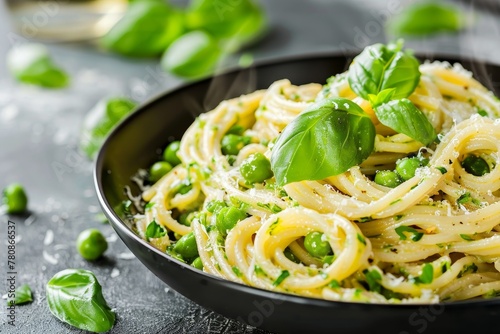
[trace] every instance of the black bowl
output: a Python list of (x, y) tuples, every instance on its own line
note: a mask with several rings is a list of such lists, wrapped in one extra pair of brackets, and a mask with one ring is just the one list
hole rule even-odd
[[(312, 82), (324, 83), (329, 76), (344, 71), (352, 58), (344, 55), (318, 55), (305, 57), (282, 59), (245, 69), (239, 69), (198, 82), (187, 85), (166, 93), (141, 106), (138, 110), (127, 118), (113, 131), (104, 144), (98, 156), (95, 172), (95, 183), (100, 203), (116, 232), (135, 255), (150, 270), (172, 288), (200, 305), (226, 316), (253, 326), (276, 332), (299, 333), (309, 332), (366, 333), (421, 333), (426, 330), (458, 333), (478, 328), (484, 331), (497, 326), (500, 315), (500, 299), (477, 300), (433, 305), (384, 305), (338, 302), (315, 299), (262, 290), (217, 278), (178, 261), (159, 251), (137, 236), (116, 209), (125, 198), (124, 187), (129, 186), (136, 195), (140, 191), (130, 179), (140, 168), (146, 168), (159, 159), (161, 151), (172, 139), (179, 139), (198, 114), (209, 110), (225, 99), (267, 87), (276, 80), (288, 77), (294, 85)], [(459, 61), (490, 89), (499, 91), (495, 86), (500, 80), (500, 67), (465, 59), (445, 60), (453, 62)]]

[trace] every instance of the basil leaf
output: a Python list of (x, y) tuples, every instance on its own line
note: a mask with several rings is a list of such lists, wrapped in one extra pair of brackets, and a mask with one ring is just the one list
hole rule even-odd
[(15, 47), (8, 52), (7, 59), (7, 66), (11, 73), (18, 81), (47, 88), (62, 88), (68, 85), (69, 81), (68, 75), (61, 69), (53, 63), (48, 50), (44, 45), (38, 44), (24, 44)]
[(80, 146), (82, 150), (90, 159), (94, 158), (108, 134), (118, 123), (136, 107), (136, 103), (135, 102), (125, 98), (113, 98), (106, 100), (101, 100), (85, 117), (80, 139)]
[(368, 115), (355, 103), (345, 98), (334, 98), (319, 101), (302, 113), (286, 126), (273, 147), (271, 158), (271, 166), (276, 178), (276, 183), (280, 186), (292, 182), (307, 180), (317, 180), (342, 173), (366, 159), (373, 151), (375, 132), (374, 126)]
[(145, 234), (147, 238), (159, 238), (165, 236), (167, 232), (166, 232), (164, 228), (158, 224), (157, 224), (155, 220), (153, 220), (147, 226)]
[(435, 131), (432, 125), (425, 115), (408, 99), (405, 98), (400, 100), (394, 100), (375, 107), (375, 113), (380, 122), (385, 125), (400, 133), (402, 133), (426, 145), (432, 143), (436, 137)]
[(113, 327), (115, 320), (115, 314), (108, 306), (102, 294), (101, 286), (92, 272), (80, 269), (66, 269), (54, 275), (51, 280), (47, 283), (46, 290), (46, 296), (49, 308), (52, 314), (60, 320), (80, 329), (95, 332), (105, 332), (109, 330)]
[(390, 88), (382, 91), (377, 95), (373, 94), (368, 94), (369, 101), (372, 107), (374, 108), (382, 104), (389, 102), (394, 94), (395, 90), (394, 88)]
[(454, 6), (443, 3), (437, 3), (428, 1), (421, 3), (416, 3), (406, 8), (398, 15), (391, 20), (388, 25), (389, 31), (398, 36), (405, 35), (429, 35), (444, 32), (455, 32), (465, 27), (466, 21), (464, 16), (461, 11)]
[(381, 44), (376, 44), (366, 47), (353, 61), (349, 68), (348, 75), (348, 81), (352, 90), (358, 95), (362, 97), (366, 100), (369, 100), (369, 94), (377, 95), (384, 90), (394, 88), (392, 99), (399, 99), (407, 97), (414, 91), (420, 80), (419, 63), (417, 59), (408, 51), (401, 51), (402, 43), (385, 45)]
[(29, 303), (33, 301), (31, 287), (27, 284), (23, 284), (15, 289), (14, 294), (14, 299), (11, 299), (11, 295), (10, 291), (7, 295), (8, 297), (7, 301), (7, 305), (19, 305)]
[(124, 16), (116, 24), (101, 40), (101, 44), (107, 49), (125, 55), (139, 57), (155, 56), (161, 54), (175, 39), (181, 35), (184, 29), (182, 14), (168, 5), (161, 1), (150, 1), (135, 1), (129, 4)]

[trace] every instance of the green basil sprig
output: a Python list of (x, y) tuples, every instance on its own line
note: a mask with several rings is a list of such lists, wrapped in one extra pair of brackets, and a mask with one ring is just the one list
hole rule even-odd
[(377, 95), (381, 92), (387, 89), (394, 89), (392, 99), (399, 99), (407, 97), (414, 91), (420, 80), (419, 63), (417, 59), (408, 51), (402, 51), (403, 43), (404, 42), (400, 41), (395, 44), (393, 43), (386, 45), (378, 43), (367, 47), (355, 58), (349, 68), (348, 75), (348, 81), (352, 90), (358, 95), (362, 97), (366, 100), (369, 100), (369, 94)]
[[(317, 180), (342, 173), (365, 160), (373, 151), (375, 136), (375, 128), (369, 116), (355, 103), (347, 99), (338, 97), (320, 100), (302, 113), (285, 128), (274, 145), (271, 158), (271, 166), (278, 185), (305, 180)], [(347, 74), (347, 79), (352, 90), (357, 94), (370, 102), (381, 123), (426, 145), (432, 142), (436, 137), (435, 130), (427, 118), (407, 97), (412, 94), (420, 80), (419, 62), (411, 53), (402, 51), (403, 41), (396, 44), (376, 44), (368, 47), (354, 59)]]
[(426, 145), (430, 143), (437, 137), (432, 125), (424, 114), (406, 98), (413, 93), (420, 80), (419, 61), (408, 51), (402, 51), (403, 43), (400, 39), (396, 44), (385, 45), (381, 44), (370, 45), (359, 55), (355, 58), (348, 71), (348, 81), (352, 90), (357, 94), (365, 99), (370, 101), (377, 117), (381, 123)]
[(52, 314), (60, 320), (80, 329), (95, 332), (105, 332), (109, 330), (113, 327), (115, 320), (115, 314), (108, 306), (102, 294), (101, 286), (92, 272), (80, 269), (68, 269), (60, 272), (53, 276), (46, 286), (46, 296), (49, 308)]
[(286, 126), (273, 148), (271, 159), (271, 163), (278, 185), (305, 180), (317, 180), (342, 173), (366, 159), (373, 152), (375, 133), (375, 128), (370, 118), (356, 103), (344, 98), (332, 98), (315, 103)]

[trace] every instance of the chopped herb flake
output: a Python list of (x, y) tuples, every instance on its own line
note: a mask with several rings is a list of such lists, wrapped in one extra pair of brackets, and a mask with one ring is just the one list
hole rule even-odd
[(485, 298), (490, 298), (499, 297), (500, 295), (500, 290), (491, 290), (489, 291), (482, 296)]
[(270, 226), (268, 230), (270, 236), (271, 234), (272, 236), (273, 231), (277, 226), (279, 222), (279, 218), (277, 218), (276, 221), (273, 222)]
[(273, 286), (279, 286), (290, 274), (288, 270), (283, 270), (277, 279), (273, 282)]
[(261, 266), (256, 265), (254, 267), (254, 272), (258, 275), (266, 275), (265, 271), (260, 267)]
[(264, 203), (258, 202), (257, 204), (258, 206), (268, 210), (272, 212), (273, 213), (278, 213), (282, 211), (282, 208), (278, 206), (275, 204), (268, 203)]
[(363, 223), (372, 221), (374, 219), (370, 216), (368, 217), (361, 217), (359, 220), (358, 219), (359, 223)]
[(362, 235), (358, 233), (357, 236), (358, 241), (359, 241), (364, 245), (366, 245), (366, 241), (365, 239)]
[(469, 241), (473, 241), (474, 239), (470, 236), (466, 234), (460, 234), (460, 237), (464, 240)]
[(483, 109), (478, 109), (477, 113), (481, 116), (483, 117), (487, 117), (488, 115), (488, 113)]
[(333, 288), (338, 288), (340, 287), (340, 283), (337, 280), (333, 279), (328, 285), (328, 287)]
[(406, 240), (408, 236), (404, 233), (406, 232), (411, 234), (410, 239), (415, 242), (420, 240), (422, 238), (423, 234), (422, 232), (419, 232), (415, 229), (411, 227), (407, 226), (400, 226), (395, 229), (395, 230), (398, 235), (399, 235), (401, 241), (402, 240)]
[(436, 169), (438, 169), (442, 174), (446, 174), (447, 173), (447, 169), (444, 167), (436, 167)]
[(242, 274), (238, 267), (234, 266), (233, 265), (232, 270), (236, 275), (238, 277), (242, 277)]
[(365, 274), (366, 282), (367, 282), (369, 286), (369, 290), (371, 291), (380, 293), (382, 288), (380, 282), (382, 278), (381, 274), (376, 270), (367, 270), (367, 269), (362, 272)]
[(463, 276), (464, 274), (469, 273), (473, 273), (477, 272), (478, 268), (476, 264), (474, 263), (469, 264), (471, 265), (465, 265), (461, 271), (458, 276), (459, 278)]
[(426, 263), (423, 267), (422, 272), (419, 277), (418, 276), (415, 280), (417, 284), (428, 284), (432, 283), (434, 276), (434, 270), (433, 266), (430, 263)]

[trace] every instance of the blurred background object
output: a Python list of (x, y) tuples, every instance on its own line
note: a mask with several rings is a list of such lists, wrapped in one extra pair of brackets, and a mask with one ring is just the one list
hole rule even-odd
[[(216, 332), (260, 334), (264, 332), (204, 309), (174, 292), (151, 273), (131, 254), (109, 225), (103, 225), (92, 181), (93, 164), (86, 151), (93, 155), (102, 138), (121, 117), (129, 113), (132, 103), (118, 105), (108, 102), (113, 97), (126, 98), (141, 104), (159, 94), (174, 89), (186, 81), (187, 69), (198, 69), (198, 74), (209, 68), (216, 73), (237, 65), (248, 66), (265, 61), (316, 54), (338, 54), (346, 56), (346, 69), (352, 56), (371, 44), (384, 43), (400, 36), (387, 30), (388, 21), (410, 18), (404, 24), (441, 23), (446, 27), (451, 21), (432, 22), (408, 11), (418, 0), (85, 0), (0, 0), (0, 147), (0, 189), (17, 181), (25, 187), (29, 203), (25, 216), (11, 217), (17, 224), (20, 283), (30, 283), (36, 301), (19, 309), (18, 322), (24, 332), (67, 333), (69, 328), (50, 315), (43, 297), (46, 283), (58, 271), (69, 267), (91, 269), (103, 284), (108, 302), (116, 309), (118, 320), (112, 333), (199, 333)], [(405, 36), (405, 45), (423, 57), (449, 57), (460, 61), (477, 60), (476, 72), (487, 71), (482, 62), (500, 63), (500, 12), (500, 0), (443, 1), (438, 3), (450, 4), (465, 15), (475, 17), (470, 25), (451, 25), (452, 29), (418, 35)], [(119, 32), (119, 26), (136, 1), (164, 2), (183, 14), (183, 28), (175, 40), (158, 38), (158, 50), (141, 48), (153, 34), (149, 34), (145, 24), (129, 24), (146, 16), (137, 15)], [(105, 255), (94, 263), (87, 263), (76, 252), (75, 245), (79, 232), (90, 227), (101, 229), (109, 245)], [(46, 81), (40, 81), (40, 70), (53, 71), (55, 66), (66, 73), (68, 80), (49, 81), (58, 88), (46, 89)], [(24, 49), (25, 61), (14, 54), (7, 68), (8, 54), (17, 44), (44, 43), (46, 50), (38, 48)], [(218, 82), (214, 79), (206, 105), (219, 102)], [(256, 79), (249, 69), (248, 76), (237, 77), (251, 87)], [(500, 89), (500, 84), (493, 76), (486, 86)], [(96, 145), (86, 146), (82, 140), (86, 134)], [(212, 50), (204, 46), (230, 39)], [(193, 105), (193, 114), (200, 113), (205, 105)], [(0, 224), (0, 237), (6, 236), (6, 224)], [(110, 46), (101, 44), (109, 31)], [(188, 38), (190, 53), (184, 50), (183, 42)], [(224, 54), (213, 65), (214, 53)], [(0, 261), (0, 271), (5, 272), (6, 261)], [(95, 112), (98, 101), (108, 101)], [(189, 33), (203, 31), (193, 38)], [(208, 33), (212, 38), (198, 38)], [(148, 15), (145, 23), (153, 23)], [(147, 56), (139, 53), (152, 50)], [(215, 3), (224, 7), (209, 7)], [(136, 7), (156, 7), (151, 4)], [(416, 328), (405, 328), (409, 333)]]
[(127, 0), (72, 0), (68, 1), (56, 0), (45, 1), (33, 0), (6, 0), (7, 7), (10, 12), (10, 18), (15, 29), (22, 35), (27, 38), (33, 38), (48, 41), (72, 41), (92, 39), (103, 35), (121, 18), (127, 6)]

